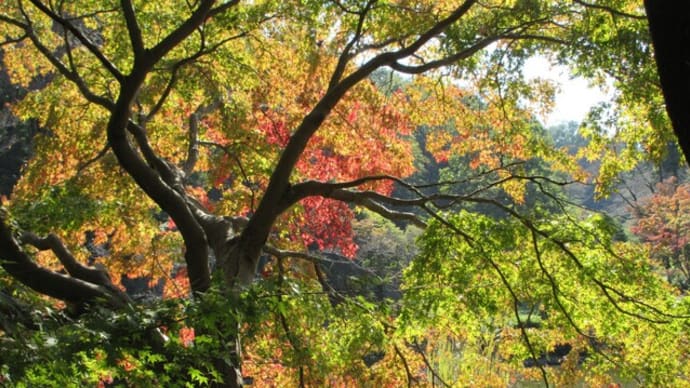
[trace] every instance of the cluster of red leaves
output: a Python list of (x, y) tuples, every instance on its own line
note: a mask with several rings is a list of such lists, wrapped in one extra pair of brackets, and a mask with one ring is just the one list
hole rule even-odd
[(188, 327), (182, 327), (179, 331), (179, 336), (182, 346), (186, 348), (192, 345), (194, 341), (195, 337), (195, 333), (194, 328)]
[(320, 250), (337, 248), (346, 257), (353, 258), (357, 251), (358, 247), (353, 240), (353, 233), (351, 225), (353, 214), (351, 210), (346, 204), (342, 202), (319, 197), (310, 197), (305, 199), (301, 202), (304, 207), (306, 216), (304, 224), (302, 227), (301, 235), (302, 239), (307, 246), (317, 244)]
[[(383, 97), (371, 86), (367, 86), (360, 96), (342, 100), (316, 135), (312, 137), (296, 166), (297, 180), (311, 179), (326, 182), (342, 182), (369, 176), (386, 174), (397, 176), (407, 176), (412, 172), (412, 156), (411, 146), (405, 137), (411, 134), (413, 126), (407, 115), (397, 108), (407, 102), (403, 92), (397, 92), (393, 96)], [(203, 118), (200, 126), (203, 138), (222, 147), (228, 147), (232, 139), (239, 139), (251, 145), (259, 160), (247, 159), (240, 155), (244, 168), (241, 182), (232, 178), (238, 171), (238, 161), (226, 152), (218, 155), (208, 164), (210, 182), (216, 189), (231, 190), (236, 194), (251, 189), (251, 198), (263, 188), (266, 182), (266, 162), (273, 158), (272, 152), (278, 153), (288, 144), (292, 131), (308, 108), (304, 106), (291, 110), (277, 103), (270, 107), (263, 102), (257, 102), (238, 133), (234, 134), (226, 133), (220, 118), (213, 115)], [(289, 221), (290, 240), (328, 250), (336, 251), (353, 258), (357, 250), (350, 222), (355, 214), (347, 204), (321, 198), (310, 198), (301, 202), (302, 217)], [(379, 180), (367, 184), (360, 189), (374, 190), (382, 194), (390, 194), (394, 188), (391, 180)], [(209, 209), (216, 205), (200, 190), (193, 190), (193, 195)], [(256, 101), (273, 101), (276, 97), (260, 95)], [(167, 227), (170, 231), (176, 228), (172, 220)], [(219, 207), (220, 211), (227, 211), (226, 204)]]
[(690, 184), (678, 184), (677, 179), (674, 177), (657, 184), (657, 190), (647, 201), (644, 205), (634, 211), (638, 221), (630, 230), (650, 245), (652, 255), (656, 256), (663, 255), (678, 255), (690, 241)]
[[(97, 388), (105, 388), (113, 384), (114, 380), (112, 376), (108, 375), (109, 376), (104, 376), (99, 379), (97, 386)], [(0, 382), (2, 382), (1, 379)]]
[(285, 147), (289, 141), (290, 135), (290, 131), (285, 123), (282, 119), (271, 114), (271, 112), (265, 112), (258, 122), (258, 129), (264, 136), (266, 143), (272, 145), (277, 145), (281, 147)]
[[(405, 162), (388, 156), (396, 153), (389, 148), (402, 147), (405, 143), (400, 137), (411, 133), (410, 127), (403, 115), (390, 106), (377, 107), (354, 102), (348, 113), (341, 115), (335, 119), (339, 134), (346, 138), (335, 139), (326, 135), (314, 135), (310, 141), (296, 167), (297, 171), (303, 178), (321, 181), (346, 181), (379, 174), (405, 175), (411, 172)], [(357, 251), (350, 222), (354, 215), (348, 205), (338, 201), (317, 197), (304, 199), (301, 204), (304, 209), (304, 217), (296, 233), (306, 246), (316, 245), (319, 249), (335, 250), (348, 257), (354, 257)], [(258, 120), (258, 129), (268, 144), (282, 148), (288, 143), (290, 136), (289, 126), (279, 115), (265, 110)], [(390, 194), (393, 188), (393, 182), (389, 180), (380, 180), (365, 187), (383, 194)], [(406, 149), (402, 152), (411, 152)]]
[(191, 288), (188, 276), (187, 275), (187, 267), (180, 267), (176, 272), (172, 278), (166, 279), (163, 291), (163, 296), (165, 299), (176, 298), (184, 298), (188, 297)]

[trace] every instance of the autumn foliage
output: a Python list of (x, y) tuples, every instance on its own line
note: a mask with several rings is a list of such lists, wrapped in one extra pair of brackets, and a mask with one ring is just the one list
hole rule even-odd
[[(568, 186), (597, 184), (601, 194), (612, 188), (618, 174), (654, 157), (669, 128), (660, 108), (646, 26), (638, 3), (631, 1), (324, 1), (80, 1), (0, 0), (0, 45), (8, 84), (21, 92), (3, 109), (14, 122), (35, 122), (40, 130), (10, 196), (2, 199), (0, 214), (0, 347), (12, 362), (0, 366), (0, 379), (30, 385), (239, 386), (248, 375), (256, 386), (505, 386), (535, 380), (567, 387), (584, 382), (596, 386), (634, 380), (650, 387), (686, 384), (690, 365), (686, 351), (688, 303), (670, 290), (635, 244), (618, 240), (619, 226), (566, 197)], [(596, 108), (581, 129), (589, 145), (576, 153), (556, 147), (539, 120), (553, 105), (556, 88), (551, 82), (523, 77), (524, 62), (537, 54), (604, 85), (612, 74), (618, 92), (609, 110)], [(686, 273), (688, 188), (669, 181), (642, 210), (634, 230), (648, 245), (654, 258)], [(600, 163), (597, 172), (584, 171), (583, 160)], [(554, 357), (555, 348), (570, 351)]]
[[(636, 209), (636, 223), (631, 229), (649, 248), (649, 254), (684, 289), (687, 287), (687, 282), (690, 277), (690, 251), (688, 245), (690, 241), (690, 186), (686, 183), (680, 184), (677, 178), (673, 177), (656, 185), (656, 189), (653, 195), (645, 201), (643, 205)], [(674, 273), (681, 274), (678, 278)]]

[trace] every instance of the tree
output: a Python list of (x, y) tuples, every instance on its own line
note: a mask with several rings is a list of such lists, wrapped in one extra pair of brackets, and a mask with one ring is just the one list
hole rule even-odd
[(690, 56), (686, 48), (690, 38), (690, 31), (688, 31), (688, 9), (686, 4), (670, 4), (666, 2), (654, 0), (648, 0), (644, 2), (649, 24), (661, 85), (666, 103), (666, 109), (670, 117), (677, 138), (686, 160), (690, 161), (690, 129), (690, 119), (686, 110), (688, 86), (690, 82), (690, 70), (688, 66), (688, 60)]
[[(572, 265), (565, 270), (579, 273), (595, 301), (577, 314), (589, 313), (604, 300), (612, 306), (605, 311), (650, 322), (664, 321), (676, 314), (653, 280), (646, 279), (648, 288), (616, 287), (624, 278), (606, 281), (605, 265), (618, 251), (598, 249), (596, 257), (569, 247), (568, 229), (553, 230), (538, 221), (549, 213), (521, 208), (528, 187), (545, 192), (568, 183), (524, 168), (525, 161), (538, 158), (554, 172), (570, 172), (577, 165), (571, 155), (553, 148), (542, 132), (534, 130), (533, 111), (547, 106), (554, 89), (541, 82), (529, 83), (521, 77), (520, 66), (533, 53), (551, 53), (591, 77), (620, 70), (621, 57), (649, 67), (648, 38), (639, 7), (632, 2), (610, 1), (598, 3), (529, 1), (399, 2), (358, 1), (250, 2), (203, 0), (182, 5), (172, 2), (51, 2), (7, 0), (0, 15), (6, 66), (14, 83), (25, 87), (38, 77), (50, 76), (51, 82), (12, 106), (17, 118), (36, 118), (47, 133), (36, 139), (36, 151), (0, 218), (0, 255), (6, 275), (40, 293), (69, 303), (79, 312), (119, 314), (136, 304), (119, 286), (118, 276), (160, 278), (186, 279), (195, 301), (182, 313), (173, 307), (157, 311), (167, 325), (139, 313), (148, 334), (158, 333), (162, 326), (179, 324), (181, 313), (197, 334), (195, 350), (171, 349), (162, 334), (150, 343), (135, 336), (109, 357), (89, 353), (96, 361), (115, 359), (120, 368), (165, 369), (207, 349), (211, 366), (192, 362), (184, 372), (193, 381), (235, 386), (240, 384), (239, 327), (249, 325), (246, 348), (285, 360), (303, 385), (306, 379), (323, 384), (329, 370), (348, 376), (364, 376), (364, 366), (343, 355), (386, 349), (382, 364), (402, 363), (408, 383), (419, 378), (414, 371), (432, 366), (424, 356), (408, 362), (422, 347), (402, 346), (409, 338), (395, 339), (390, 313), (360, 301), (327, 304), (305, 291), (315, 287), (332, 294), (312, 250), (330, 250), (352, 258), (357, 249), (349, 222), (359, 206), (390, 220), (425, 227), (433, 220), (427, 240), (447, 233), (465, 242), (459, 250), (486, 260), (475, 268), (496, 274), (506, 294), (496, 294), (501, 306), (513, 305), (524, 348), (536, 359), (541, 348), (533, 346), (519, 315), (519, 305), (547, 300), (579, 338), (596, 339), (580, 326), (570, 307), (558, 302), (564, 288), (576, 286), (562, 278), (554, 283), (550, 267), (538, 265), (541, 252), (556, 252)], [(470, 203), (493, 207), (522, 228), (522, 234), (487, 239), (491, 252), (532, 249), (534, 256), (510, 259), (530, 261), (529, 271), (544, 283), (543, 293), (529, 298), (512, 288), (523, 272), (507, 278), (504, 266), (511, 264), (493, 260), (483, 252), (485, 230), (465, 223), (454, 212)], [(464, 179), (412, 185), (404, 179), (412, 173), (411, 134), (421, 124), (430, 128), (425, 147), (441, 161), (462, 154), (470, 167)], [(405, 76), (384, 87), (370, 77), (381, 68)], [(274, 258), (260, 268), (264, 282), (251, 288), (263, 256)], [(411, 284), (430, 274), (411, 269)], [(639, 150), (640, 138), (629, 138), (630, 150)], [(133, 330), (125, 323), (101, 330)], [(315, 338), (309, 333), (326, 328), (329, 335)], [(578, 225), (578, 217), (563, 216), (566, 223)], [(105, 247), (107, 255), (94, 254), (93, 246)], [(587, 243), (608, 245), (611, 239), (601, 238)], [(134, 378), (161, 382), (144, 373)], [(333, 318), (353, 316), (347, 325)], [(621, 86), (631, 75), (619, 72)], [(633, 98), (621, 98), (620, 105), (633, 104)], [(174, 279), (167, 279), (165, 288), (176, 287)], [(401, 377), (389, 368), (392, 382)], [(624, 338), (608, 346), (625, 346)], [(175, 269), (182, 256), (185, 269)]]
[[(636, 224), (631, 230), (649, 245), (650, 256), (660, 264), (670, 279), (682, 289), (686, 289), (688, 280), (690, 276), (690, 269), (688, 261), (688, 243), (687, 238), (689, 225), (687, 210), (690, 193), (688, 184), (678, 184), (677, 178), (673, 177), (657, 184), (655, 193), (636, 209)], [(680, 274), (680, 276), (674, 275), (674, 271)]]

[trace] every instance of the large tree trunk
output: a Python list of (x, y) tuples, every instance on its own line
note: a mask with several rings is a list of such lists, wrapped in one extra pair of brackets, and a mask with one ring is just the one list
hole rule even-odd
[(644, 0), (645, 6), (655, 53), (656, 62), (668, 113), (681, 148), (685, 156), (686, 162), (690, 163), (690, 3), (686, 1), (654, 0)]

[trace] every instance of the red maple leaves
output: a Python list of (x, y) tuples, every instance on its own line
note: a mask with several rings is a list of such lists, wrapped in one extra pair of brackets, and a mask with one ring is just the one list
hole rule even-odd
[[(326, 127), (324, 131), (312, 137), (309, 144), (295, 167), (299, 177), (325, 182), (344, 182), (368, 176), (385, 174), (396, 175), (406, 175), (412, 172), (410, 146), (405, 138), (411, 131), (408, 120), (392, 106), (384, 105), (379, 107), (353, 102), (346, 112), (336, 112), (332, 121)], [(303, 215), (293, 233), (292, 239), (300, 238), (306, 247), (336, 251), (343, 255), (351, 258), (355, 256), (357, 249), (350, 223), (354, 215), (350, 206), (340, 201), (318, 197), (310, 197), (299, 202), (304, 210)], [(267, 144), (283, 148), (287, 144), (291, 136), (289, 127), (281, 117), (274, 112), (264, 110), (257, 126)], [(362, 187), (383, 194), (391, 194), (394, 183), (390, 180), (377, 180)]]
[(637, 223), (631, 228), (632, 232), (639, 236), (642, 240), (650, 244), (652, 254), (657, 257), (662, 256), (677, 256), (690, 242), (690, 184), (678, 184), (675, 177), (658, 184), (656, 193), (650, 197), (643, 207), (637, 210)]

